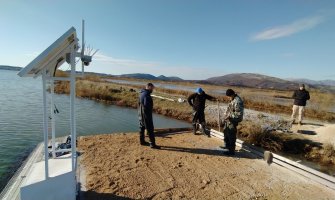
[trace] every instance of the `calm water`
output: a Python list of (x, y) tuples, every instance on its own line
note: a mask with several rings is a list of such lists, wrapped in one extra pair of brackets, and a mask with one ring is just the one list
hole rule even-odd
[[(0, 70), (0, 190), (13, 172), (17, 169), (22, 161), (37, 144), (43, 140), (43, 135), (42, 130), (43, 126), (42, 122), (43, 118), (42, 109), (42, 79), (24, 78), (17, 76), (17, 71)], [(80, 99), (76, 99), (76, 112), (77, 132), (78, 136), (117, 132), (124, 132), (137, 131), (138, 125), (137, 110), (99, 103), (90, 100)], [(60, 113), (56, 115), (56, 137), (70, 134), (69, 116), (70, 102), (69, 96), (63, 95), (55, 95), (55, 104)], [(156, 128), (181, 127), (186, 127), (191, 126), (187, 123), (158, 115), (154, 115), (154, 123)]]

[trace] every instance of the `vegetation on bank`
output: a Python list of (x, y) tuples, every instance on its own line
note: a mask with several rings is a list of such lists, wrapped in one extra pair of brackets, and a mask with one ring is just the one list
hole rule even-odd
[[(292, 135), (283, 133), (271, 132), (264, 130), (256, 123), (249, 121), (243, 121), (239, 127), (239, 138), (240, 138), (250, 144), (253, 144), (274, 152), (283, 152), (304, 155), (307, 159), (316, 161), (320, 163), (329, 164), (335, 164), (335, 151), (332, 145), (322, 145), (303, 138), (302, 136)], [(79, 97), (91, 99), (121, 106), (137, 108), (138, 100), (138, 93), (135, 89), (139, 90), (143, 86), (138, 86), (112, 83), (101, 81), (99, 77), (89, 76), (84, 79), (77, 80), (76, 87), (76, 95)], [(154, 98), (154, 112), (160, 114), (177, 119), (191, 122), (192, 118), (192, 111), (187, 103), (178, 103), (160, 99)], [(285, 109), (290, 115), (291, 109), (284, 106), (277, 107), (273, 105), (245, 100), (246, 107), (268, 112), (268, 110), (275, 112), (285, 113)], [(177, 97), (187, 97), (191, 92), (180, 90), (174, 90), (161, 88), (157, 88), (154, 93), (163, 96), (169, 94), (169, 96), (174, 95)], [(57, 82), (55, 88), (55, 92), (61, 94), (69, 94), (70, 90), (69, 82)], [(218, 123), (215, 121), (208, 121), (209, 126), (216, 127)], [(226, 96), (217, 96), (222, 101), (227, 102)], [(316, 117), (323, 114), (321, 113), (317, 113), (312, 116)], [(334, 113), (331, 113), (330, 119), (334, 120)], [(324, 120), (326, 118), (319, 117)]]
[(278, 133), (278, 132), (262, 129), (260, 125), (249, 121), (245, 121), (239, 126), (238, 137), (247, 143), (252, 144), (273, 152), (283, 152), (291, 154), (296, 154), (304, 156), (308, 160), (314, 161), (318, 163), (326, 165), (330, 165), (335, 164), (335, 149), (334, 145), (330, 144), (321, 144), (307, 139), (300, 135), (294, 134)]

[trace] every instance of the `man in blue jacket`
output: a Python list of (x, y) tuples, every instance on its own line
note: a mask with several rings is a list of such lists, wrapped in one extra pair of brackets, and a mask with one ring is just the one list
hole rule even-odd
[(302, 123), (304, 112), (306, 104), (306, 101), (310, 99), (309, 91), (305, 90), (305, 85), (300, 83), (299, 90), (294, 91), (292, 97), (294, 100), (293, 110), (291, 118), (292, 119), (292, 123), (295, 123), (295, 120), (297, 112), (299, 113), (298, 120), (298, 124), (301, 125)]
[[(140, 144), (145, 146), (150, 145), (150, 147), (156, 149), (160, 149), (160, 147), (156, 145), (155, 141), (154, 130), (153, 120), (152, 116), (153, 106), (153, 101), (151, 95), (154, 89), (154, 85), (151, 83), (146, 84), (146, 88), (141, 90), (138, 103), (138, 111), (140, 130)], [(146, 128), (147, 132), (147, 133), (149, 137), (150, 143), (145, 142), (145, 137), (144, 133)]]

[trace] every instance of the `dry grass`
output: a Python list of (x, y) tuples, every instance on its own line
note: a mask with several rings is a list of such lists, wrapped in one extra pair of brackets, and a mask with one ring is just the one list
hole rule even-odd
[[(131, 95), (126, 92), (113, 92), (113, 90), (109, 91), (109, 89), (132, 88), (139, 89), (144, 87), (140, 85), (135, 85), (112, 83), (102, 80), (97, 76), (87, 76), (83, 79), (80, 79), (77, 83), (77, 96), (98, 100), (113, 101), (117, 101), (119, 105), (123, 105), (131, 107), (137, 107), (137, 99), (136, 95), (132, 94)], [(289, 97), (290, 93), (289, 91), (282, 91), (266, 90), (254, 89), (254, 91), (249, 88), (234, 88), (244, 100), (245, 108), (270, 113), (280, 113), (290, 115), (292, 112), (292, 106), (274, 104), (273, 102), (264, 100), (265, 99), (260, 97), (266, 95), (272, 97), (277, 95)], [(331, 122), (335, 122), (335, 113), (323, 111), (333, 105), (334, 94), (322, 93), (316, 93), (319, 91), (312, 91), (311, 96), (319, 96), (323, 98), (313, 98), (311, 99), (315, 101), (319, 101), (320, 109), (315, 110), (311, 109), (306, 109), (305, 114), (306, 118), (316, 119)], [(183, 90), (177, 90), (162, 88), (156, 88), (155, 93), (165, 95), (182, 97), (186, 99), (192, 92)], [(69, 93), (69, 88), (68, 83), (59, 83), (56, 88), (56, 92), (61, 93)], [(212, 95), (224, 102), (228, 102), (227, 96), (221, 95)], [(212, 86), (206, 85), (206, 90), (220, 89), (217, 86)], [(159, 107), (156, 111), (160, 114), (162, 113), (166, 113), (164, 107)], [(256, 93), (260, 96), (259, 99), (252, 98)], [(132, 101), (131, 98), (136, 99), (136, 101)], [(174, 114), (168, 114), (169, 117)]]
[(327, 111), (331, 109), (334, 106), (335, 102), (335, 94), (333, 93), (326, 92), (322, 92), (317, 90), (311, 90), (310, 92), (311, 98), (310, 102), (315, 104), (317, 110)]
[(68, 73), (65, 72), (61, 70), (57, 69), (55, 75), (57, 77), (68, 77)]
[(295, 135), (284, 133), (280, 133), (272, 131), (268, 131), (261, 128), (261, 126), (252, 122), (248, 121), (243, 121), (239, 127), (238, 135), (240, 139), (244, 140), (246, 143), (254, 145), (273, 152), (283, 152), (293, 154), (297, 154), (302, 155), (308, 160), (314, 161), (323, 165), (328, 165), (335, 164), (335, 149), (334, 145), (330, 144), (326, 144), (322, 145), (320, 143), (314, 142), (299, 135)]
[[(228, 88), (234, 89), (244, 100), (245, 108), (275, 114), (280, 113), (284, 114), (291, 115), (292, 109), (293, 100), (285, 104), (278, 104), (275, 99), (290, 99), (292, 95), (292, 91), (286, 91), (265, 89), (251, 88), (246, 88), (226, 86), (211, 85), (205, 84), (197, 84), (186, 82), (161, 82), (159, 83), (172, 84), (189, 87), (192, 86), (195, 88), (198, 87), (202, 87), (209, 94), (216, 97), (221, 101), (226, 103), (229, 101), (225, 95), (219, 95), (211, 94), (211, 91), (224, 90)], [(317, 106), (313, 108), (308, 107), (305, 111), (305, 117), (313, 119), (321, 120), (331, 122), (335, 122), (335, 113), (329, 111), (334, 104), (335, 94), (321, 92), (314, 89), (310, 91), (311, 97), (310, 103)], [(185, 98), (193, 92), (182, 90), (177, 90), (161, 88), (157, 88), (155, 92), (168, 94), (170, 95), (181, 96)], [(123, 84), (118, 85), (125, 85), (131, 87), (140, 88), (144, 86), (138, 86)], [(130, 79), (134, 81), (138, 79)]]
[(319, 146), (319, 144), (312, 141), (308, 140), (301, 136), (297, 135), (293, 135), (285, 133), (281, 133), (264, 129), (260, 125), (250, 121), (245, 121), (240, 124), (239, 130), (239, 137), (247, 143), (252, 144), (273, 152), (283, 152), (295, 154), (303, 154), (307, 151), (310, 146)]
[(312, 147), (308, 153), (305, 156), (307, 159), (312, 160), (325, 165), (334, 165), (335, 163), (335, 149), (334, 145), (327, 143), (329, 144), (325, 144), (321, 147)]
[(238, 136), (247, 143), (264, 148), (265, 150), (269, 150), (274, 152), (278, 152), (282, 150), (283, 148), (283, 142), (280, 136), (273, 133), (274, 132), (269, 132), (263, 129), (262, 129), (260, 125), (249, 122), (243, 122), (239, 127)]

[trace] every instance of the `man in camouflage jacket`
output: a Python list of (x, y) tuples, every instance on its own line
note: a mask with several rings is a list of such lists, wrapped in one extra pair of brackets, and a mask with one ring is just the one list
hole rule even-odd
[(222, 148), (229, 150), (224, 154), (230, 155), (234, 155), (235, 153), (235, 148), (237, 129), (238, 123), (242, 121), (243, 120), (244, 106), (242, 99), (231, 89), (226, 90), (226, 96), (228, 96), (231, 100), (228, 106), (226, 113), (225, 112), (224, 127), (223, 131), (224, 133), (224, 145)]

